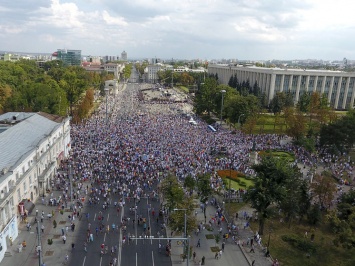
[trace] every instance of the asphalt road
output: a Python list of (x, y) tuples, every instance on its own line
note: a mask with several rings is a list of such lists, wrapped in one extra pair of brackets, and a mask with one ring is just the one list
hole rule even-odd
[[(140, 202), (135, 204), (133, 200), (127, 201), (124, 207), (117, 213), (117, 208), (114, 207), (113, 202), (119, 200), (118, 194), (111, 197), (111, 205), (104, 211), (101, 205), (97, 204), (91, 206), (86, 209), (89, 214), (89, 220), (83, 217), (77, 232), (77, 240), (75, 241), (76, 247), (69, 264), (74, 266), (81, 265), (83, 266), (88, 265), (109, 265), (113, 258), (117, 258), (118, 265), (142, 265), (146, 266), (155, 265), (171, 265), (170, 257), (167, 256), (163, 250), (159, 254), (159, 241), (164, 247), (167, 240), (154, 240), (144, 237), (144, 226), (142, 222), (138, 222), (138, 218), (135, 219), (135, 225), (133, 221), (136, 216), (146, 220), (146, 236), (150, 228), (150, 236), (160, 237), (166, 236), (165, 229), (162, 233), (161, 226), (163, 222), (163, 218), (158, 216), (158, 212), (160, 204), (157, 199), (141, 198)], [(110, 233), (105, 232), (96, 234), (95, 229), (100, 222), (98, 219), (100, 211), (104, 217), (103, 221), (104, 225), (110, 225)], [(94, 241), (88, 244), (86, 253), (84, 250), (84, 243), (86, 240), (86, 231), (90, 223), (94, 236)], [(120, 223), (121, 219), (125, 217), (129, 221), (126, 226), (126, 231), (121, 230), (117, 227)], [(109, 249), (108, 254), (100, 255), (101, 244), (107, 245)], [(111, 256), (110, 249), (115, 246), (119, 249)], [(133, 240), (129, 241), (129, 236), (133, 237), (136, 236), (141, 238), (141, 240)], [(112, 229), (113, 222), (116, 226), (115, 233)], [(137, 205), (137, 211), (129, 211), (130, 208), (134, 209)], [(151, 216), (153, 208), (155, 211), (155, 217)], [(122, 239), (125, 237), (127, 239), (124, 244)]]
[[(89, 205), (87, 202), (82, 212), (82, 218), (76, 229), (77, 238), (75, 241), (75, 248), (72, 252), (69, 264), (73, 266), (110, 265), (114, 258), (118, 260), (116, 265), (142, 265), (146, 266), (163, 265), (171, 265), (171, 259), (166, 254), (164, 249), (159, 253), (159, 242), (165, 247), (167, 240), (160, 240), (146, 239), (144, 236), (144, 231), (150, 231), (150, 235), (157, 237), (166, 237), (166, 231), (162, 229), (163, 217), (158, 217), (160, 202), (155, 198), (151, 199), (147, 197), (142, 197), (139, 202), (135, 203), (133, 199), (130, 200), (124, 199), (122, 195), (116, 194), (112, 194), (109, 200), (111, 203), (107, 209), (103, 210), (102, 204), (103, 200), (101, 199), (99, 204)], [(110, 106), (115, 106), (115, 111), (111, 112), (110, 119), (118, 124), (120, 119), (129, 119), (131, 113), (143, 111), (144, 107), (139, 106), (138, 102), (133, 98), (137, 97), (137, 92), (143, 84), (132, 84), (128, 83), (125, 90), (118, 93), (112, 101), (116, 101)], [(84, 244), (87, 239), (87, 232), (89, 225), (95, 241), (87, 243), (87, 253), (84, 249)], [(110, 231), (96, 234), (96, 228), (102, 222), (105, 226), (110, 225)], [(114, 206), (114, 202), (119, 202), (121, 198), (126, 201), (126, 205), (117, 212), (117, 207)], [(127, 221), (126, 231), (121, 230), (119, 227), (123, 218)], [(108, 253), (101, 256), (101, 245), (103, 244), (108, 247)], [(141, 239), (129, 241), (129, 236), (133, 236), (141, 237)], [(139, 217), (146, 220), (145, 230), (142, 222), (138, 223)], [(101, 211), (104, 218), (101, 222), (98, 218)], [(117, 246), (117, 251), (111, 254), (111, 248)], [(112, 224), (116, 225), (115, 233), (112, 229)], [(155, 211), (155, 217), (151, 216), (153, 208)], [(157, 181), (156, 182), (151, 189), (156, 189)], [(86, 213), (89, 213), (89, 219), (86, 218)], [(92, 148), (91, 142), (87, 144)], [(130, 212), (130, 208), (136, 210)], [(125, 237), (125, 243), (122, 242)], [(96, 183), (94, 186), (99, 187)], [(131, 190), (135, 189), (134, 185)]]

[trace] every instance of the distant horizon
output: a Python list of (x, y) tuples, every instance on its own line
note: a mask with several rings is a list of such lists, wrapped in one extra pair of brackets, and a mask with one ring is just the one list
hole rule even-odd
[[(129, 53), (127, 51), (128, 57), (128, 61), (131, 60), (141, 60), (157, 58), (165, 61), (172, 60), (176, 61), (185, 60), (205, 60), (209, 61), (218, 60), (227, 60), (248, 61), (256, 61), (254, 62), (261, 61), (304, 61), (308, 60), (325, 61), (341, 61), (344, 59), (319, 59), (313, 58), (299, 59), (254, 59), (256, 60), (248, 59), (226, 58), (219, 58), (207, 59), (193, 58), (189, 59), (183, 58), (178, 58), (170, 57), (166, 58), (152, 57), (141, 57), (131, 58), (129, 57)], [(52, 55), (52, 54), (58, 50), (56, 50), (52, 52), (25, 52), (4, 50), (0, 50), (0, 53), (9, 53), (25, 55)], [(83, 57), (94, 56), (100, 57), (109, 56), (117, 56), (121, 57), (121, 53), (116, 53), (118, 54), (110, 54), (98, 55), (84, 54), (80, 55)], [(59, 48), (58, 49), (76, 50), (80, 50), (81, 49)], [(346, 58), (348, 60), (353, 61), (352, 59)]]

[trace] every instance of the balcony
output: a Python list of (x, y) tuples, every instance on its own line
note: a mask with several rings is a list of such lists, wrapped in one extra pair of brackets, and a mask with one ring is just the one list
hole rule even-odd
[(1, 193), (0, 204), (0, 206), (2, 206), (4, 202), (9, 200), (9, 198), (14, 192), (16, 188), (16, 186), (11, 186), (13, 187), (10, 187), (8, 191), (5, 193)]
[(44, 183), (46, 179), (47, 179), (49, 174), (54, 171), (54, 170), (56, 166), (56, 162), (54, 161), (52, 161), (48, 166), (42, 173), (42, 174), (38, 176), (38, 182)]

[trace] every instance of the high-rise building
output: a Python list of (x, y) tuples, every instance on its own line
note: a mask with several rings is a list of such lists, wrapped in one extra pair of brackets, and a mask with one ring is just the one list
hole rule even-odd
[(81, 64), (81, 50), (72, 50), (62, 49), (58, 49), (57, 52), (53, 53), (53, 56), (56, 56), (58, 60), (64, 61), (63, 62), (63, 64), (67, 66), (67, 65), (74, 66), (80, 66)]
[(121, 60), (123, 61), (127, 61), (127, 54), (124, 50), (121, 54)]
[(118, 61), (119, 60), (119, 56), (111, 56), (107, 55), (105, 56), (104, 56), (103, 60), (105, 63), (110, 62)]

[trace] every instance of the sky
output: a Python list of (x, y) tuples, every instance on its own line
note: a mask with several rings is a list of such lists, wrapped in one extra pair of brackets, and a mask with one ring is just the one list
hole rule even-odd
[(349, 0), (183, 0), (8, 0), (0, 0), (0, 50), (31, 53), (51, 53), (59, 49), (80, 49), (83, 55), (101, 56), (108, 55), (120, 55), (122, 51), (126, 51), (129, 59), (143, 58), (180, 59), (200, 59), (204, 60), (219, 59), (262, 60), (320, 59), (329, 60), (355, 59), (355, 0)]

